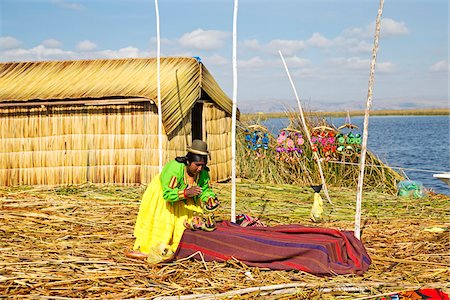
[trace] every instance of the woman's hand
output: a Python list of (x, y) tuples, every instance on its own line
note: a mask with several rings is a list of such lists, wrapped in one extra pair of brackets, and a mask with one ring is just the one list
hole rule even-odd
[(185, 189), (184, 192), (185, 197), (189, 198), (195, 196), (200, 195), (202, 192), (202, 188), (198, 186), (192, 186)]

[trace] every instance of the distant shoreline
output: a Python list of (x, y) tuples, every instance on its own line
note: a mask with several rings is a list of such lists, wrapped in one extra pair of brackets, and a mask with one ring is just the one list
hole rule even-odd
[[(437, 109), (425, 109), (391, 110), (370, 110), (370, 116), (437, 116), (441, 115), (446, 116), (450, 116), (450, 108), (441, 108)], [(285, 112), (275, 112), (265, 113), (261, 112), (257, 113), (248, 113), (250, 114), (241, 113), (241, 120), (249, 120), (257, 118), (263, 119), (274, 118), (285, 118), (292, 114), (297, 112), (291, 111), (287, 111)], [(310, 112), (312, 111), (304, 113), (307, 115), (312, 116), (335, 117), (347, 117), (347, 111), (329, 111), (331, 112), (324, 111)], [(356, 110), (348, 112), (351, 117), (358, 116), (364, 116), (365, 112), (364, 110)]]

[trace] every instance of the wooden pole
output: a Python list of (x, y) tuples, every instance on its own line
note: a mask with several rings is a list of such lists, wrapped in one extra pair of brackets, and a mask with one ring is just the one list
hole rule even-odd
[(368, 136), (369, 114), (372, 102), (373, 88), (375, 67), (378, 47), (379, 36), (381, 24), (381, 18), (384, 4), (384, 0), (380, 0), (378, 12), (376, 20), (376, 25), (374, 39), (374, 43), (372, 53), (372, 59), (371, 63), (367, 97), (364, 121), (364, 125), (362, 141), (360, 163), (360, 172), (358, 177), (357, 192), (356, 201), (355, 224), (354, 236), (359, 239), (361, 238), (360, 228), (361, 218), (362, 191), (363, 185), (366, 153)]
[[(279, 51), (279, 54), (281, 58), (287, 74), (295, 95), (298, 105), (302, 122), (303, 126), (305, 132), (310, 145), (312, 150), (313, 146), (313, 145), (308, 128), (307, 127), (306, 122), (303, 111), (297, 92), (286, 63), (281, 51)], [(321, 164), (321, 161), (317, 153), (313, 151), (313, 154), (316, 161), (318, 165), (320, 175), (323, 187), (324, 193), (329, 203), (332, 204), (332, 202), (329, 196), (328, 190), (326, 184)]]
[(162, 116), (161, 95), (160, 72), (160, 26), (159, 15), (158, 0), (155, 0), (156, 19), (157, 37), (157, 87), (158, 109), (158, 137), (159, 159), (159, 172), (163, 171), (162, 170), (163, 159), (162, 138)]
[(232, 143), (232, 173), (231, 177), (232, 181), (231, 202), (231, 222), (236, 222), (236, 125), (237, 103), (237, 24), (238, 4), (238, 0), (234, 0), (233, 26), (233, 50), (232, 54), (233, 66), (233, 94), (232, 117), (231, 139)]

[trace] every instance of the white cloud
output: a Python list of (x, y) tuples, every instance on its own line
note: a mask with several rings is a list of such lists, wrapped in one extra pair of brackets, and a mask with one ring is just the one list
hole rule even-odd
[(90, 56), (93, 58), (136, 58), (141, 57), (145, 54), (142, 52), (137, 48), (130, 46), (116, 50), (105, 50), (91, 53)]
[(429, 70), (432, 72), (448, 72), (449, 70), (449, 65), (447, 60), (442, 60), (437, 62), (431, 66), (430, 66)]
[[(410, 33), (404, 22), (398, 22), (394, 20), (388, 18), (384, 18), (381, 22), (381, 26), (380, 33), (381, 31), (381, 36), (385, 37), (392, 36), (406, 35)], [(373, 34), (375, 30), (375, 21), (371, 26), (373, 29)]]
[(49, 48), (42, 45), (29, 49), (13, 49), (0, 52), (0, 61), (32, 61), (55, 60), (65, 60), (88, 59), (104, 59), (127, 58), (150, 57), (155, 56), (155, 54), (149, 52), (141, 51), (137, 48), (129, 46), (118, 50), (107, 50), (86, 52), (86, 51), (79, 52), (67, 51), (56, 48)]
[(311, 64), (309, 60), (305, 59), (295, 56), (291, 57), (286, 58), (286, 62), (290, 69), (291, 68), (304, 68), (310, 65)]
[(97, 45), (94, 43), (88, 40), (83, 40), (77, 44), (76, 48), (81, 51), (91, 51), (97, 48)]
[(349, 28), (344, 30), (343, 35), (343, 36), (348, 37), (366, 38), (370, 35), (367, 33), (367, 29), (356, 27), (354, 28)]
[[(407, 27), (404, 22), (399, 22), (389, 18), (383, 18), (380, 25), (380, 35), (384, 37), (396, 36), (405, 35), (409, 34), (409, 31)], [(375, 21), (365, 27), (359, 27), (351, 28), (344, 30), (343, 35), (349, 37), (355, 37), (360, 39), (364, 39), (373, 38), (375, 31), (375, 25), (376, 25)]]
[(332, 45), (333, 43), (332, 41), (326, 38), (319, 33), (317, 32), (315, 32), (311, 37), (311, 38), (307, 40), (308, 47), (309, 46), (321, 48), (328, 47)]
[(336, 49), (340, 49), (344, 51), (346, 53), (350, 53), (354, 55), (357, 54), (368, 53), (372, 51), (373, 45), (367, 41), (356, 38), (352, 38), (344, 37), (341, 36), (334, 39), (333, 42)]
[(254, 57), (253, 57), (247, 60), (239, 60), (238, 62), (238, 66), (244, 68), (258, 68), (263, 66), (264, 65), (264, 61), (258, 56)]
[(375, 73), (379, 72), (380, 73), (392, 73), (394, 70), (395, 72), (395, 65), (391, 62), (377, 62), (375, 68)]
[(239, 48), (241, 48), (252, 51), (261, 51), (263, 47), (261, 45), (258, 40), (254, 39), (250, 40), (244, 40), (244, 41), (239, 43)]
[[(368, 75), (369, 74), (371, 63), (371, 59), (362, 59), (359, 57), (353, 57), (345, 58), (339, 57), (341, 58), (334, 58), (330, 60), (331, 64), (339, 68), (350, 70), (359, 70), (363, 71), (366, 70)], [(392, 73), (395, 69), (395, 65), (391, 62), (376, 62), (375, 69), (375, 73)]]
[(55, 39), (48, 39), (42, 42), (43, 47), (44, 46), (50, 48), (61, 48), (61, 42)]
[(343, 49), (345, 52), (357, 54), (370, 52), (372, 49), (372, 45), (366, 41), (359, 38), (338, 36), (332, 39), (325, 38), (321, 33), (315, 32), (310, 38), (305, 41), (303, 40), (272, 40), (266, 45), (262, 46), (255, 40), (246, 41), (245, 46), (248, 49), (259, 50), (263, 48), (270, 53), (277, 53), (279, 49), (285, 56), (292, 56), (301, 51), (311, 48), (315, 48), (324, 49), (328, 48)]
[(197, 49), (200, 50), (214, 50), (222, 47), (225, 43), (225, 41), (228, 37), (229, 33), (221, 31), (213, 30), (209, 30), (197, 29), (189, 33), (185, 33), (179, 40), (180, 44), (184, 47)]
[(58, 6), (62, 8), (68, 9), (71, 10), (81, 10), (86, 8), (82, 5), (78, 3), (69, 2), (64, 0), (52, 0), (52, 4), (53, 3)]
[(18, 40), (14, 38), (9, 36), (4, 36), (6, 37), (0, 37), (0, 49), (11, 49), (18, 48), (21, 44), (22, 43)]
[(333, 65), (347, 69), (358, 70), (366, 69), (369, 70), (370, 66), (370, 61), (367, 59), (362, 59), (359, 57), (354, 57), (344, 58), (340, 57), (342, 58), (332, 58), (330, 61)]
[(349, 53), (353, 53), (356, 54), (372, 52), (373, 48), (373, 44), (363, 40), (361, 41), (355, 41), (353, 44), (352, 41), (349, 41), (347, 49)]
[(304, 41), (300, 40), (281, 40), (277, 39), (269, 42), (267, 46), (268, 50), (273, 53), (278, 53), (279, 49), (283, 54), (284, 55), (289, 56), (293, 55), (299, 51), (306, 49), (306, 44)]
[(42, 45), (29, 49), (14, 49), (6, 51), (0, 52), (0, 56), (2, 61), (24, 61), (49, 60), (68, 59), (72, 59), (75, 57), (75, 53), (70, 51), (65, 51), (60, 49), (54, 48), (48, 48)]
[(220, 55), (216, 54), (215, 54), (208, 58), (208, 63), (210, 63), (214, 65), (227, 65), (229, 63), (227, 59)]
[[(160, 38), (160, 41), (161, 45), (173, 45), (175, 42), (174, 41), (167, 38)], [(151, 45), (155, 47), (156, 47), (157, 39), (156, 37), (152, 37), (150, 40)]]
[(294, 77), (305, 78), (310, 78), (325, 79), (322, 75), (321, 77), (319, 70), (314, 68), (304, 68), (296, 70), (292, 73)]

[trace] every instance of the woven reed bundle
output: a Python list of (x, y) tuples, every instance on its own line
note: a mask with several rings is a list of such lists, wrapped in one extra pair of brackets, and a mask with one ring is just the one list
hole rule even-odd
[[(113, 165), (122, 166), (136, 166), (135, 156), (140, 161), (139, 153), (135, 149), (142, 149), (143, 145), (142, 115), (138, 109), (138, 114), (133, 114), (132, 105), (121, 108), (114, 106), (100, 108), (94, 107), (89, 108), (83, 107), (74, 108), (67, 110), (60, 107), (51, 107), (45, 110), (55, 116), (51, 118), (35, 117), (27, 119), (21, 118), (12, 119), (9, 124), (17, 128), (25, 128), (17, 137), (8, 137), (2, 140), (2, 152), (1, 156), (3, 161), (10, 161), (10, 168), (26, 169), (31, 168), (39, 168), (34, 172), (46, 172), (45, 176), (38, 174), (37, 178), (43, 178), (45, 181), (28, 181), (21, 178), (21, 183), (28, 184), (53, 184), (63, 181), (60, 177), (71, 178), (73, 183), (89, 181), (104, 182), (105, 178), (112, 178), (111, 174), (107, 175), (97, 173), (105, 166)], [(121, 110), (130, 112), (123, 115), (118, 115), (113, 113)], [(24, 109), (10, 109), (11, 114), (19, 112)], [(97, 114), (89, 118), (85, 117), (89, 111)], [(37, 108), (28, 112), (32, 114), (42, 108)], [(23, 177), (28, 178), (26, 170)], [(73, 126), (81, 123), (85, 126)], [(130, 173), (138, 172), (138, 168)], [(81, 175), (87, 173), (88, 177)], [(117, 153), (121, 153), (120, 158)], [(131, 178), (135, 178), (132, 173)], [(41, 123), (46, 120), (45, 124)]]
[[(24, 101), (32, 99), (72, 99), (118, 97), (141, 97), (149, 99), (157, 99), (156, 82), (156, 59), (148, 58), (138, 59), (92, 60), (62, 61), (34, 62), (4, 63), (0, 64), (0, 71), (3, 75), (0, 79), (0, 100), (5, 101)], [(192, 58), (161, 58), (161, 90), (164, 125), (167, 132), (172, 132), (181, 118), (180, 113), (182, 110), (186, 114), (200, 95), (200, 85), (222, 109), (231, 114), (231, 102), (205, 67)]]
[[(410, 199), (372, 192), (365, 194), (362, 239), (373, 261), (371, 268), (362, 276), (336, 276), (322, 278), (296, 271), (273, 271), (248, 267), (236, 261), (218, 263), (186, 260), (158, 265), (149, 265), (145, 262), (128, 259), (122, 253), (133, 244), (132, 231), (144, 187), (92, 186), (67, 186), (57, 188), (21, 187), (0, 189), (1, 210), (0, 215), (0, 295), (11, 297), (131, 298), (196, 294), (215, 294), (235, 292), (239, 299), (253, 299), (258, 295), (305, 299), (348, 299), (422, 287), (437, 287), (449, 290), (450, 272), (447, 261), (449, 253), (448, 224), (448, 196), (435, 195), (422, 199)], [(312, 190), (291, 185), (268, 185), (245, 182), (237, 186), (237, 211), (250, 213), (269, 225), (292, 223), (312, 225), (309, 219)], [(354, 191), (342, 189), (330, 189), (334, 202), (333, 209), (325, 207), (325, 220), (320, 226), (345, 229), (352, 228)], [(230, 185), (218, 184), (214, 186), (223, 204), (216, 215), (229, 219)], [(433, 228), (447, 229), (443, 232), (431, 232)], [(264, 292), (258, 292), (258, 287), (267, 287)]]
[[(24, 133), (15, 131), (14, 135), (2, 129), (5, 138), (0, 139), (2, 151), (0, 155), (2, 182), (8, 185), (15, 184), (57, 184), (63, 182), (77, 184), (87, 182), (99, 183), (116, 182), (131, 184), (138, 182), (148, 183), (159, 170), (151, 166), (158, 166), (158, 135), (151, 123), (157, 121), (156, 115), (146, 112), (144, 105), (132, 105), (92, 107), (79, 106), (66, 110), (60, 107), (54, 106), (45, 109), (53, 117), (13, 118), (8, 124), (17, 128), (24, 128)], [(223, 126), (229, 129), (229, 118), (218, 106), (209, 104), (210, 108), (205, 110), (214, 112), (218, 119), (208, 121), (211, 132), (207, 135), (213, 155), (210, 164), (223, 163), (222, 157), (228, 157), (230, 140), (223, 136)], [(170, 141), (166, 135), (163, 136), (163, 147), (170, 150), (165, 151), (163, 160), (165, 164), (168, 160), (186, 154), (186, 141), (191, 139), (190, 131), (191, 123), (188, 117), (177, 128), (178, 135), (172, 135)], [(211, 177), (216, 180), (220, 178), (226, 178), (229, 173), (221, 173), (213, 172)], [(24, 108), (9, 108), (9, 113), (14, 116)], [(38, 107), (34, 111), (42, 114), (42, 108)], [(18, 182), (14, 181), (16, 175), (20, 177)], [(220, 167), (221, 172), (228, 170)], [(75, 127), (74, 124), (83, 124)]]
[[(0, 183), (6, 185), (29, 184), (76, 184), (88, 182), (101, 183), (119, 182), (123, 184), (148, 183), (158, 171), (159, 154), (153, 151), (158, 145), (158, 126), (157, 109), (154, 103), (157, 98), (156, 83), (156, 59), (137, 59), (59, 61), (0, 63), (0, 163)], [(211, 136), (223, 134), (230, 131), (231, 102), (205, 67), (195, 58), (161, 58), (161, 96), (164, 131), (163, 144), (163, 163), (177, 156), (184, 155), (187, 142), (191, 140), (191, 109), (205, 92), (214, 103), (204, 103), (213, 107), (208, 125), (203, 119), (203, 138), (210, 134), (205, 128), (212, 128)], [(228, 148), (228, 140), (223, 144), (213, 145), (211, 149), (221, 150)], [(212, 175), (213, 180), (228, 178), (228, 172), (219, 176), (217, 172)], [(222, 152), (215, 157), (223, 157)], [(112, 105), (110, 101), (118, 102)]]
[[(264, 159), (255, 159), (255, 155), (248, 151), (244, 131), (250, 124), (254, 124), (255, 120), (248, 120), (244, 123), (241, 123), (237, 135), (237, 158), (238, 173), (240, 177), (266, 183), (296, 184), (305, 185), (318, 184), (321, 182), (317, 165), (313, 158), (311, 147), (306, 142), (303, 146), (303, 152), (299, 155), (297, 160), (287, 161), (277, 160), (277, 154), (276, 150), (277, 144), (276, 137), (269, 133), (269, 149), (264, 152), (265, 156)], [(396, 193), (396, 186), (399, 181), (404, 179), (402, 176), (386, 165), (372, 153), (367, 151), (366, 164), (364, 183), (365, 189), (374, 190), (392, 193)], [(359, 155), (341, 156), (335, 163), (323, 161), (323, 170), (327, 185), (337, 186), (353, 187), (357, 185), (359, 167), (358, 163)], [(299, 118), (296, 114), (287, 112), (287, 116), (290, 120), (292, 129), (296, 130), (305, 136)], [(320, 125), (328, 125), (323, 117), (311, 115), (306, 120), (308, 128), (313, 128)]]
[(210, 177), (216, 180), (218, 178), (223, 180), (228, 178), (231, 173), (230, 167), (231, 157), (231, 136), (230, 132), (231, 124), (231, 117), (228, 115), (216, 105), (212, 103), (205, 103), (203, 107), (205, 123), (205, 129), (207, 133), (206, 137), (206, 141), (208, 145), (208, 148), (211, 153), (211, 160), (208, 166), (210, 169)]

